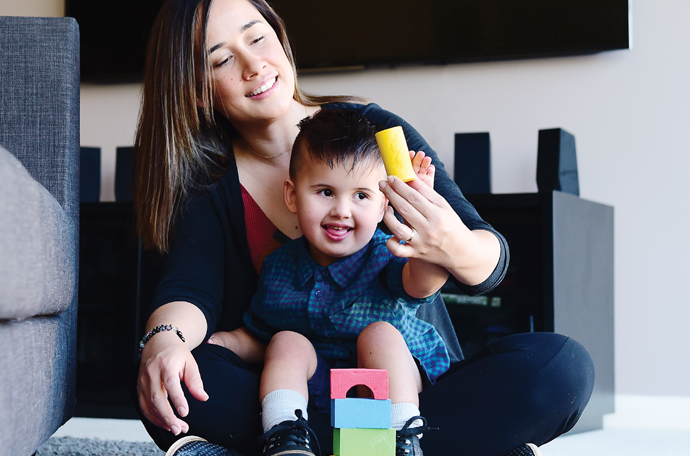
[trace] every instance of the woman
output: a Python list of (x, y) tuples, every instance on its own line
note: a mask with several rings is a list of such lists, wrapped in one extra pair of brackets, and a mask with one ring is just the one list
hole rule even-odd
[[(258, 397), (260, 367), (244, 364), (238, 355), (221, 346), (228, 331), (238, 327), (256, 286), (262, 259), (286, 240), (302, 236), (297, 221), (284, 205), (282, 191), (298, 121), (322, 109), (355, 109), (383, 127), (403, 125), (411, 149), (425, 151), (436, 165), (435, 191), (414, 181), (409, 185), (391, 177), (381, 189), (408, 224), (387, 213), (384, 223), (398, 239), (415, 239), (400, 256), (419, 257), (446, 268), (457, 284), (469, 294), (484, 293), (500, 283), (508, 264), (508, 249), (504, 238), (482, 219), (460, 193), (435, 153), (413, 128), (395, 115), (357, 99), (307, 96), (299, 90), (293, 58), (282, 21), (264, 0), (168, 0), (152, 32), (136, 144), (135, 173), (135, 203), (139, 232), (144, 243), (168, 254), (166, 268), (155, 297), (142, 345), (137, 391), (141, 417), (153, 439), (163, 449), (188, 432), (246, 455), (262, 453), (255, 443), (261, 432)], [(431, 426), (440, 428), (424, 434), (424, 446), (431, 455), (450, 450), (479, 455), (538, 454), (524, 445), (529, 441), (541, 445), (573, 427), (590, 397), (594, 372), (588, 353), (576, 342), (556, 334), (517, 335), (495, 342), (473, 358), (464, 361), (442, 301), (418, 316), (433, 323), (446, 341), (455, 362), (447, 374), (420, 394), (420, 407)], [(310, 425), (318, 436), (324, 454), (330, 454), (330, 419), (309, 409)]]

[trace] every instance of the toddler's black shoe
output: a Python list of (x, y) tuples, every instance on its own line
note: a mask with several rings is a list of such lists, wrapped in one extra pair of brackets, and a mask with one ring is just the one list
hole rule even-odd
[[(263, 456), (313, 456), (320, 453), (317, 440), (313, 432), (309, 427), (307, 422), (302, 415), (302, 410), (297, 409), (295, 413), (298, 419), (293, 421), (285, 421), (275, 426), (265, 433), (260, 439), (264, 444)], [(312, 437), (316, 450), (316, 454), (312, 448)]]
[[(423, 456), (419, 441), (420, 441), (420, 435), (429, 430), (426, 420), (420, 416), (414, 416), (407, 421), (400, 431), (396, 431), (396, 456)], [(410, 427), (414, 421), (419, 419), (423, 422), (422, 426)]]
[(231, 451), (219, 445), (213, 444), (200, 437), (194, 436), (186, 436), (176, 441), (168, 450), (165, 456), (240, 456), (238, 452)]
[(536, 445), (530, 443), (521, 446), (509, 452), (506, 456), (542, 456), (541, 452)]

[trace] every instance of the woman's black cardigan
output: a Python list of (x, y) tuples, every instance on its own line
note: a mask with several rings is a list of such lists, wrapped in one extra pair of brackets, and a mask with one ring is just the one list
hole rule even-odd
[[(257, 287), (258, 276), (252, 262), (247, 241), (243, 200), (234, 157), (230, 156), (225, 175), (204, 193), (188, 201), (176, 220), (175, 231), (160, 282), (149, 312), (171, 301), (186, 301), (198, 306), (205, 316), (208, 324), (206, 339), (215, 331), (234, 329), (242, 324), (242, 317)], [(468, 286), (455, 281), (464, 292), (473, 295), (488, 292), (501, 282), (507, 269), (509, 257), (507, 241), (478, 215), (475, 209), (465, 198), (434, 151), (414, 128), (402, 119), (374, 104), (331, 103), (323, 105), (321, 109), (353, 109), (358, 111), (383, 129), (399, 125), (403, 127), (410, 150), (423, 151), (431, 157), (436, 169), (434, 189), (446, 199), (470, 230), (481, 229), (494, 233), (500, 242), (501, 252), (498, 265), (487, 280), (477, 286)], [(462, 353), (445, 306), (440, 298), (431, 304), (421, 307), (417, 316), (434, 324), (446, 342), (453, 360), (462, 359)]]

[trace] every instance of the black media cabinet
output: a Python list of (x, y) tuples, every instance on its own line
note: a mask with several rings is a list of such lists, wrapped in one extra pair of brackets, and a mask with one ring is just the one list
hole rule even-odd
[(162, 257), (151, 251), (143, 250), (135, 234), (134, 216), (132, 202), (81, 202), (80, 209), (79, 308), (78, 313), (77, 354), (76, 416), (83, 417), (118, 418), (137, 418), (131, 396), (131, 390), (138, 361), (137, 343), (143, 335), (145, 321), (142, 320), (145, 308), (151, 302), (163, 262)]
[(596, 379), (592, 399), (573, 432), (601, 429), (603, 415), (614, 411), (614, 321), (613, 208), (554, 190), (554, 193), (471, 195), (467, 197), (484, 219), (505, 236), (509, 243), (511, 256), (509, 269), (503, 282), (486, 296), (464, 297), (450, 281), (443, 290), (445, 301), (465, 355), (469, 356), (490, 341), (511, 334), (534, 331), (557, 332), (574, 338), (585, 346), (594, 360)]

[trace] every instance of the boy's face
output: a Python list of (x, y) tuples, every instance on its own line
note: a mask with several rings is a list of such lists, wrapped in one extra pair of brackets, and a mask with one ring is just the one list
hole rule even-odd
[(387, 200), (379, 188), (378, 183), (387, 177), (383, 165), (373, 165), (368, 161), (359, 163), (355, 169), (348, 171), (351, 166), (351, 162), (344, 165), (336, 165), (332, 170), (326, 163), (313, 161), (305, 153), (301, 168), (293, 183), (292, 179), (285, 182), (285, 199), (288, 209), (297, 215), (302, 232), (308, 241), (310, 254), (318, 264), (325, 266), (330, 265), (338, 259), (355, 253), (364, 247), (371, 239), (379, 223), (382, 219)]

